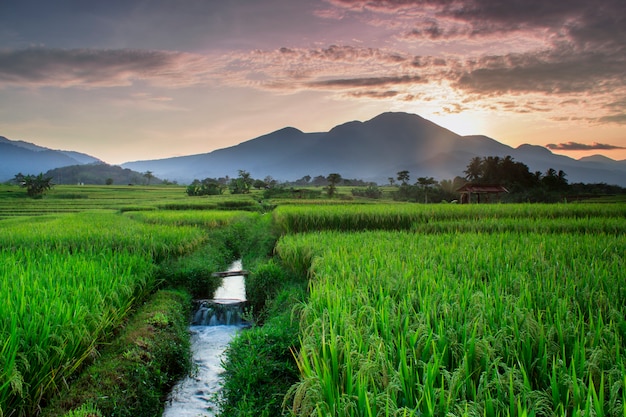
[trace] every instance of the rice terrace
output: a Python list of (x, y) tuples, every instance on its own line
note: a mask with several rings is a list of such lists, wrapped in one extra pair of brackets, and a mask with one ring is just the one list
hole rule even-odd
[(240, 258), (246, 271), (246, 327), (233, 338), (223, 358), (223, 383), (217, 400), (220, 416), (443, 416), (545, 416), (626, 417), (626, 202), (615, 200), (560, 203), (424, 204), (346, 196), (341, 188), (333, 198), (267, 198), (260, 189), (247, 194), (189, 197), (182, 186), (56, 186), (40, 199), (29, 198), (17, 186), (1, 185), (0, 198), (0, 417), (54, 416), (160, 416), (170, 389), (182, 377), (193, 372), (188, 328), (194, 299), (210, 299), (221, 280), (213, 275)]

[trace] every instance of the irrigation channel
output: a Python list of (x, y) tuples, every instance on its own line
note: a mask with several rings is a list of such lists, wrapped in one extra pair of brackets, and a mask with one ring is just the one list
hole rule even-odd
[[(212, 300), (199, 300), (190, 328), (192, 334), (191, 345), (193, 357), (193, 370), (191, 375), (181, 380), (173, 389), (165, 406), (163, 417), (214, 417), (218, 411), (215, 401), (221, 385), (220, 373), (224, 370), (221, 365), (222, 355), (234, 335), (244, 326), (240, 316), (242, 304), (246, 301), (244, 275), (231, 275), (227, 273), (223, 278), (222, 284), (217, 290)], [(228, 270), (230, 273), (241, 271), (242, 263), (239, 259), (233, 263)]]

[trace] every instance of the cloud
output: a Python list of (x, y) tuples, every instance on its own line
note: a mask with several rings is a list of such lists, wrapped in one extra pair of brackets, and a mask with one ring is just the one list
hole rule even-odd
[(602, 117), (597, 120), (601, 123), (609, 123), (626, 124), (626, 114), (624, 113), (620, 113), (618, 114), (614, 114)]
[[(483, 36), (495, 33), (511, 32), (529, 29), (547, 28), (554, 34), (565, 35), (580, 41), (604, 42), (609, 41), (619, 45), (626, 32), (626, 4), (621, 0), (597, 0), (593, 2), (586, 0), (553, 1), (537, 0), (513, 1), (491, 0), (326, 0), (326, 2), (339, 9), (358, 13), (369, 12), (392, 15), (412, 21), (419, 27), (412, 35), (434, 38), (443, 38), (461, 33), (471, 36)], [(451, 24), (453, 29), (449, 34), (446, 27)]]
[(613, 150), (626, 149), (625, 147), (613, 145), (594, 142), (591, 145), (574, 142), (565, 142), (567, 143), (551, 144), (547, 144), (546, 147), (552, 150), (578, 151), (597, 150)]
[(365, 91), (351, 91), (346, 94), (348, 97), (359, 98), (387, 99), (398, 97), (400, 93), (394, 90), (381, 91), (371, 90), (367, 90)]
[[(542, 112), (551, 107), (554, 113), (558, 112), (555, 97), (561, 102), (590, 97), (598, 107), (588, 120), (603, 123), (624, 123), (623, 95), (626, 90), (626, 3), (622, 0), (575, 0), (547, 2), (543, 0), (506, 1), (498, 0), (324, 0), (344, 15), (354, 16), (371, 25), (379, 26), (385, 21), (389, 30), (396, 30), (396, 39), (412, 46), (418, 45), (435, 51), (438, 44), (445, 53), (435, 53), (427, 59), (420, 57), (409, 58), (419, 75), (430, 81), (445, 84), (475, 102), (490, 100), (496, 97), (515, 98), (507, 110), (517, 112), (533, 112), (537, 110), (527, 102), (542, 96), (549, 97), (550, 105), (541, 107)], [(409, 69), (403, 68), (404, 74), (412, 74)]]
[(498, 94), (510, 92), (537, 92), (553, 94), (563, 94), (584, 92), (593, 93), (602, 93), (626, 86), (623, 67), (626, 61), (621, 57), (613, 57), (594, 52), (580, 53), (572, 49), (562, 51), (543, 51), (531, 53), (484, 57), (475, 62), (467, 64), (460, 72), (455, 85), (459, 88), (470, 92), (484, 94)]
[(415, 76), (403, 75), (405, 76), (383, 77), (353, 78), (345, 79), (336, 79), (315, 81), (308, 83), (309, 86), (318, 87), (342, 88), (349, 87), (369, 87), (382, 86), (410, 84), (422, 83), (426, 81), (419, 76)]
[(205, 57), (187, 53), (125, 49), (115, 50), (76, 49), (70, 50), (38, 48), (29, 48), (20, 50), (0, 51), (0, 85), (14, 85), (26, 87), (39, 87), (43, 86), (91, 88), (129, 86), (135, 81), (142, 80), (158, 85), (177, 86), (185, 86), (208, 82), (210, 65)]

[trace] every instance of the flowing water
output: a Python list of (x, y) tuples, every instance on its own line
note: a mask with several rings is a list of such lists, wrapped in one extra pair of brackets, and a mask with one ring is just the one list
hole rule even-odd
[[(192, 333), (191, 346), (193, 357), (193, 370), (191, 375), (180, 381), (173, 389), (166, 404), (162, 417), (213, 417), (217, 415), (216, 395), (219, 391), (221, 382), (220, 374), (223, 370), (221, 364), (222, 356), (231, 339), (242, 327), (240, 315), (240, 308), (245, 300), (245, 284), (243, 275), (223, 277), (222, 286), (217, 290), (212, 300), (204, 300), (200, 301), (190, 329)], [(241, 261), (236, 261), (230, 266), (229, 271), (240, 271), (242, 266)]]

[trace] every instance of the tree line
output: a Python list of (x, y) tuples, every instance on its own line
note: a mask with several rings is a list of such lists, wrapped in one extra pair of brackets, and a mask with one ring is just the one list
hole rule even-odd
[[(603, 183), (595, 184), (569, 184), (564, 171), (551, 168), (542, 173), (538, 171), (532, 172), (524, 163), (516, 161), (510, 156), (472, 157), (463, 173), (466, 175), (438, 181), (431, 177), (419, 177), (412, 184), (409, 170), (401, 170), (393, 177), (388, 178), (389, 185), (395, 188), (390, 194), (393, 199), (400, 201), (430, 202), (453, 201), (459, 197), (458, 189), (467, 183), (488, 185), (500, 185), (506, 187), (509, 193), (501, 197), (501, 201), (518, 202), (545, 202), (560, 201), (564, 198), (582, 198), (588, 196), (626, 193), (626, 189), (622, 187)], [(377, 199), (383, 197), (383, 192), (378, 184), (357, 179), (345, 179), (338, 173), (331, 173), (326, 176), (320, 175), (313, 177), (306, 175), (296, 181), (279, 183), (270, 176), (260, 179), (254, 179), (248, 171), (238, 169), (238, 176), (234, 178), (227, 177), (196, 179), (185, 188), (188, 196), (221, 195), (227, 190), (232, 194), (248, 194), (253, 189), (264, 190), (264, 198), (294, 197), (319, 198), (323, 192), (330, 198), (337, 196), (337, 186), (355, 186), (351, 191), (352, 196)], [(51, 175), (24, 175), (20, 173), (15, 176), (13, 182), (26, 189), (29, 196), (40, 197), (53, 186)], [(150, 170), (143, 174), (147, 184), (156, 179)], [(305, 187), (323, 187), (323, 191), (313, 190)]]

